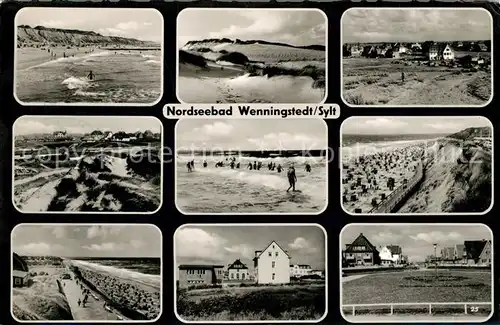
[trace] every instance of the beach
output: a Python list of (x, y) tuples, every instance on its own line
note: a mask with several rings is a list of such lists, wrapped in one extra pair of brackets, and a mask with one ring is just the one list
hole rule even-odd
[[(324, 157), (261, 158), (245, 157), (236, 157), (236, 163), (240, 162), (240, 168), (232, 169), (224, 156), (211, 158), (199, 156), (186, 156), (178, 156), (177, 163), (177, 191), (176, 202), (179, 209), (187, 213), (221, 213), (228, 212), (242, 213), (249, 212), (253, 213), (318, 212), (324, 209), (327, 203), (327, 183), (326, 162)], [(286, 174), (288, 166), (294, 163), (297, 178), (296, 191), (285, 192), (289, 186)], [(257, 170), (248, 168), (248, 163), (261, 162), (262, 167)], [(268, 167), (269, 162), (284, 167), (279, 173), (277, 169), (271, 170)], [(193, 171), (189, 172), (186, 166), (188, 161), (194, 160), (195, 164)], [(220, 160), (225, 164), (221, 167), (215, 167), (215, 163)], [(311, 173), (305, 170), (305, 164), (311, 164)], [(207, 159), (207, 167), (203, 167), (202, 161)]]
[[(134, 49), (120, 48), (79, 47), (71, 46), (48, 47), (40, 46), (16, 48), (15, 93), (20, 101), (28, 103), (77, 103), (81, 102), (124, 103), (152, 103), (158, 99), (161, 93), (162, 59), (161, 50), (153, 48)], [(90, 71), (96, 76), (93, 80), (86, 78)]]
[[(150, 319), (158, 318), (160, 311), (160, 295), (161, 275), (158, 267), (157, 274), (145, 274), (130, 270), (117, 267), (103, 266), (94, 261), (64, 260), (61, 265), (36, 263), (36, 265), (30, 265), (30, 285), (13, 289), (13, 314), (19, 320), (72, 320), (95, 321)], [(87, 283), (77, 276), (76, 264), (85, 276)], [(129, 259), (127, 263), (131, 265), (134, 259)], [(123, 265), (123, 259), (118, 259), (119, 262)]]
[[(342, 148), (342, 201), (344, 209), (352, 213), (367, 213), (378, 207), (380, 203), (386, 199), (399, 188), (408, 186), (421, 167), (423, 157), (427, 147), (432, 146), (436, 140), (430, 139), (399, 139), (389, 141), (378, 141), (353, 144)], [(349, 137), (345, 142), (350, 143)]]

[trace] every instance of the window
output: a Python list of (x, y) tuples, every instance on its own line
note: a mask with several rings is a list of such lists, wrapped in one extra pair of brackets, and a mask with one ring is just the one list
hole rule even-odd
[(277, 257), (278, 256), (278, 252), (275, 252), (275, 256)]
[(272, 252), (268, 252), (268, 256), (271, 257), (272, 257)]
[(21, 279), (19, 278), (15, 278), (15, 283), (16, 285), (20, 285), (21, 283)]
[(272, 280), (275, 280), (275, 273), (272, 273)]
[(234, 279), (234, 273), (231, 273), (231, 277), (230, 275), (231, 279)]
[(244, 281), (245, 277), (245, 273), (242, 274), (242, 278)]
[(275, 249), (275, 245), (273, 245), (272, 248)]
[(239, 273), (237, 273), (236, 276), (237, 279), (239, 279)]
[(272, 268), (275, 268), (275, 261), (272, 261)]

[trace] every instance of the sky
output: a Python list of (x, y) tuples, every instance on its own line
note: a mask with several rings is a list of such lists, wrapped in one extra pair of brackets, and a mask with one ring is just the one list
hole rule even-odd
[(177, 150), (215, 149), (228, 150), (294, 150), (327, 149), (327, 129), (323, 120), (319, 119), (306, 120), (302, 119), (253, 119), (238, 120), (234, 119), (222, 120), (211, 120), (186, 119), (178, 122), (176, 132)]
[(38, 225), (24, 224), (15, 228), (12, 234), (12, 250), (19, 255), (74, 257), (161, 257), (162, 236), (156, 227), (149, 225), (89, 225), (85, 226), (79, 225)]
[(240, 226), (236, 225), (226, 226), (193, 226), (184, 226), (176, 231), (174, 239), (175, 247), (176, 264), (204, 264), (227, 265), (239, 259), (252, 270), (253, 266), (253, 260), (255, 250), (264, 250), (273, 240), (292, 257), (290, 261), (291, 264), (308, 264), (314, 269), (325, 270), (325, 238), (323, 230), (316, 226)]
[(326, 45), (326, 21), (322, 12), (315, 10), (302, 10), (298, 9), (290, 10), (253, 9), (247, 8), (232, 10), (221, 8), (213, 10), (205, 10), (190, 8), (179, 13), (177, 21), (178, 44), (181, 48), (187, 41), (214, 38), (224, 38), (246, 40), (260, 40), (286, 43), (299, 46), (308, 45)]
[(22, 135), (51, 133), (57, 131), (66, 131), (70, 134), (82, 134), (89, 133), (95, 130), (118, 132), (116, 131), (123, 131), (129, 133), (139, 131), (143, 132), (149, 130), (155, 133), (161, 133), (162, 124), (157, 118), (149, 117), (143, 117), (95, 116), (91, 117), (87, 116), (60, 116), (56, 117), (44, 116), (24, 116), (15, 121), (14, 127), (14, 132), (15, 136)]
[(370, 135), (381, 134), (394, 134), (398, 135), (405, 134), (452, 134), (470, 127), (492, 127), (491, 121), (483, 117), (470, 116), (470, 117), (435, 117), (356, 117), (345, 120), (342, 126), (342, 134), (366, 134)]
[(455, 9), (448, 10), (426, 9), (372, 9), (357, 8), (347, 11), (342, 17), (342, 37), (344, 43), (369, 42), (405, 42), (444, 41), (491, 40), (492, 34), (492, 22), (490, 14), (484, 9), (474, 9), (470, 8), (461, 10)]
[(344, 250), (346, 244), (351, 244), (361, 233), (376, 247), (388, 245), (397, 245), (402, 247), (402, 253), (409, 257), (410, 262), (415, 262), (424, 261), (427, 255), (434, 255), (433, 243), (438, 243), (436, 250), (438, 256), (440, 256), (441, 249), (445, 247), (453, 247), (457, 244), (462, 244), (466, 240), (492, 240), (490, 229), (482, 225), (473, 225), (469, 224), (463, 225), (426, 225), (412, 224), (411, 226), (394, 224), (386, 225), (349, 225), (341, 232), (341, 246)]
[(39, 25), (47, 27), (66, 29), (77, 29), (87, 31), (94, 31), (106, 36), (118, 36), (132, 38), (147, 41), (163, 42), (163, 18), (160, 12), (154, 9), (107, 8), (38, 8), (32, 7), (21, 10), (16, 17), (16, 25), (28, 25), (32, 27)]

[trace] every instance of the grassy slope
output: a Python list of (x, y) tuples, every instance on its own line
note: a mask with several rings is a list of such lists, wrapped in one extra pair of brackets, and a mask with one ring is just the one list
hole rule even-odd
[(177, 310), (183, 319), (188, 320), (272, 320), (315, 320), (321, 318), (325, 311), (325, 286), (296, 287), (290, 286), (279, 286), (277, 287), (257, 287), (222, 289), (212, 289), (185, 291), (178, 293), (177, 302)]
[(45, 276), (38, 276), (34, 277), (34, 283), (28, 288), (14, 288), (12, 297), (13, 305), (13, 313), (16, 318), (20, 320), (72, 320), (71, 310), (64, 294), (59, 292), (59, 288), (54, 275), (47, 275)]

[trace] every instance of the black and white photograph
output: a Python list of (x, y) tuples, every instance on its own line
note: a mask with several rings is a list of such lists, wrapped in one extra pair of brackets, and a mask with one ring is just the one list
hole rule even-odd
[(183, 322), (263, 322), (267, 321), (320, 322), (327, 314), (327, 235), (325, 229), (316, 224), (220, 224), (204, 225), (186, 224), (177, 229), (174, 235), (175, 281), (175, 314)]
[(18, 102), (24, 105), (108, 105), (112, 104), (133, 105), (153, 105), (160, 100), (163, 90), (163, 18), (160, 12), (155, 9), (145, 8), (83, 8), (25, 7), (17, 13), (15, 20), (16, 47), (15, 51), (14, 94)]
[(444, 106), (479, 107), (486, 106), (493, 98), (492, 52), (493, 20), (490, 12), (482, 8), (351, 8), (344, 13), (341, 20), (342, 58), (342, 96), (345, 103), (350, 106)]
[(484, 214), (490, 210), (493, 204), (493, 125), (487, 118), (478, 116), (453, 117), (443, 116), (415, 117), (352, 117), (345, 120), (341, 126), (341, 201), (343, 209), (350, 214)]
[(24, 213), (39, 213), (45, 211), (79, 213), (153, 213), (160, 208), (162, 201), (162, 126), (159, 119), (152, 117), (130, 116), (23, 116), (15, 121), (13, 128), (13, 187), (12, 198), (15, 208)]
[(350, 224), (344, 227), (340, 234), (341, 261), (340, 294), (342, 316), (351, 323), (366, 322), (399, 322), (403, 323), (422, 322), (460, 322), (477, 323), (486, 321), (493, 313), (493, 279), (492, 275), (493, 255), (493, 235), (491, 229), (483, 224), (394, 224)]
[(20, 224), (14, 228), (11, 235), (12, 251), (11, 313), (17, 322), (40, 322), (63, 321), (88, 322), (106, 322), (154, 321), (159, 319), (162, 309), (161, 303), (162, 287), (162, 235), (160, 229), (153, 225), (145, 224)]
[(266, 8), (187, 8), (180, 12), (177, 19), (178, 72), (177, 87), (177, 98), (183, 103), (304, 103), (316, 104), (326, 101), (327, 81), (326, 77), (327, 54), (327, 15), (319, 9), (306, 8), (288, 9)]
[(326, 209), (328, 198), (327, 192), (328, 162), (328, 133), (326, 123), (321, 119), (229, 119), (225, 120), (203, 119), (184, 119), (176, 123), (176, 206), (183, 214), (230, 214), (234, 213), (273, 214), (279, 213), (296, 214), (318, 214)]

